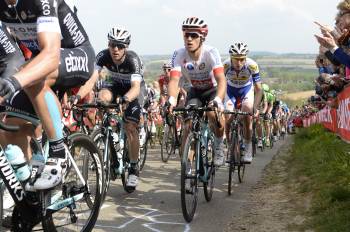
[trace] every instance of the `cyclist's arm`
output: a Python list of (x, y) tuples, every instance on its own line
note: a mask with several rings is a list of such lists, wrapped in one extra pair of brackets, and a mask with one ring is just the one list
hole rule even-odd
[(78, 95), (83, 99), (86, 96), (92, 91), (95, 85), (98, 80), (99, 75), (97, 70), (95, 70), (93, 74), (89, 80), (82, 86), (80, 88), (77, 94)]
[(255, 91), (254, 98), (254, 109), (258, 109), (259, 104), (260, 105), (263, 93), (263, 88), (262, 90), (261, 82), (259, 81), (254, 83), (254, 93)]
[(223, 70), (223, 68), (219, 68), (214, 71), (214, 76), (217, 82), (217, 95), (223, 102), (225, 97), (226, 91), (226, 86), (227, 88), (226, 79)]
[(36, 83), (45, 78), (50, 74), (57, 70), (59, 65), (61, 42), (61, 37), (60, 33), (56, 32), (38, 32), (38, 39), (39, 45), (41, 50), (39, 54), (34, 58), (18, 72), (14, 75), (19, 82), (22, 88)]
[(172, 74), (171, 74), (169, 82), (168, 87), (169, 98), (168, 99), (173, 106), (176, 106), (177, 102), (178, 88), (180, 77), (179, 73), (175, 73), (176, 71), (172, 71), (170, 72), (175, 72)]
[(128, 98), (129, 102), (133, 101), (134, 100), (139, 96), (140, 92), (141, 80), (133, 80), (135, 81), (131, 81), (131, 88), (129, 90), (124, 96)]

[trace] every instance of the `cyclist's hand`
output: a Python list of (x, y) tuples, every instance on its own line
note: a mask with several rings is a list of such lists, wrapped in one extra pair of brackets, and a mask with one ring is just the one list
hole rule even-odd
[(257, 109), (254, 110), (254, 116), (253, 114), (254, 118), (259, 118), (259, 113), (261, 112)]
[(122, 111), (125, 111), (129, 105), (130, 102), (127, 96), (124, 95), (120, 100), (120, 102), (122, 105)]
[(219, 112), (223, 112), (224, 110), (224, 106), (221, 99), (222, 98), (216, 97), (215, 96), (214, 100), (209, 103), (209, 105), (210, 105), (218, 109)]
[(75, 105), (81, 100), (81, 96), (79, 95), (74, 95), (70, 96), (68, 106), (70, 110), (74, 104)]
[(173, 110), (173, 106), (172, 105), (169, 101), (169, 100), (165, 102), (164, 106), (164, 110), (165, 114), (172, 114)]
[(0, 96), (2, 97), (1, 101), (4, 101), (11, 98), (14, 94), (17, 91), (21, 89), (21, 85), (20, 84), (16, 79), (15, 77), (11, 76), (12, 77), (5, 78), (1, 78), (0, 81)]

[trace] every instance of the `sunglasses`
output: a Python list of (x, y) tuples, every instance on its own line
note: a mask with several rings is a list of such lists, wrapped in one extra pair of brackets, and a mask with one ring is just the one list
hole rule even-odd
[(115, 41), (110, 41), (109, 44), (110, 47), (113, 48), (117, 47), (118, 49), (122, 49), (126, 48), (126, 45), (121, 43), (119, 43)]
[(186, 32), (184, 35), (185, 38), (189, 38), (190, 37), (194, 39), (196, 39), (200, 37), (200, 34), (199, 34), (195, 32)]
[(246, 60), (246, 58), (240, 58), (232, 56), (231, 57), (231, 58), (237, 61), (241, 61), (241, 62)]

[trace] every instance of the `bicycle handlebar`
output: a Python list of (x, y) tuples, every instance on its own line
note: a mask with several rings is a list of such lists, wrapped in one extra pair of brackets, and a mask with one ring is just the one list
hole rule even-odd
[(253, 114), (248, 112), (244, 112), (235, 110), (231, 111), (230, 110), (226, 110), (225, 109), (224, 114), (228, 114), (241, 115), (246, 115), (253, 116)]
[(7, 125), (2, 122), (0, 122), (0, 129), (7, 131), (13, 132), (18, 131), (20, 127), (19, 126), (11, 125)]

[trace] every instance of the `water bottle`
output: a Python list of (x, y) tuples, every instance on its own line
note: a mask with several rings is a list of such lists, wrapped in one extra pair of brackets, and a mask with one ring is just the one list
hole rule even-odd
[(156, 134), (156, 127), (154, 121), (152, 121), (151, 128), (151, 132), (152, 134)]
[(9, 144), (6, 148), (5, 150), (5, 154), (8, 160), (11, 165), (18, 180), (22, 182), (28, 180), (30, 176), (30, 169), (25, 158), (21, 148), (16, 145)]
[(115, 172), (118, 174), (122, 174), (123, 166), (122, 154), (122, 150), (119, 150), (117, 153), (117, 163), (118, 163), (116, 167), (115, 168)]
[(116, 151), (119, 151), (120, 149), (119, 138), (118, 133), (113, 132), (112, 134), (113, 140), (113, 144)]

